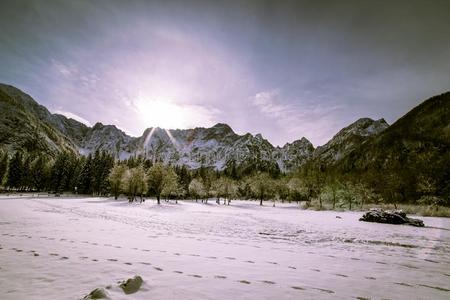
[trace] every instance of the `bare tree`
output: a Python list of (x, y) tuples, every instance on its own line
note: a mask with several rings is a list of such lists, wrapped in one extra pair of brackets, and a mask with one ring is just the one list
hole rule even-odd
[(197, 201), (198, 199), (204, 197), (205, 193), (204, 192), (204, 186), (202, 182), (199, 179), (195, 178), (190, 182), (188, 189), (189, 189), (190, 196), (191, 194), (195, 199), (197, 203)]
[(117, 199), (121, 192), (122, 188), (122, 182), (128, 168), (124, 165), (116, 164), (111, 170), (109, 175), (108, 178), (110, 184), (111, 190), (113, 194), (115, 199)]
[(128, 194), (130, 198), (130, 203), (134, 201), (137, 195), (139, 195), (142, 203), (143, 199), (143, 195), (147, 189), (147, 180), (145, 172), (143, 166), (140, 166), (127, 170), (123, 178), (123, 188)]
[(168, 167), (165, 167), (162, 163), (158, 162), (151, 167), (148, 172), (148, 185), (149, 191), (154, 193), (156, 195), (158, 206), (160, 202), (161, 195), (165, 189), (169, 190), (174, 186), (170, 186), (174, 184), (174, 179), (176, 182), (176, 175), (172, 169)]
[(267, 199), (271, 194), (273, 187), (273, 182), (271, 177), (266, 173), (257, 173), (250, 178), (250, 187), (252, 192), (256, 197), (256, 198), (260, 200), (260, 204), (262, 207), (263, 203), (263, 200)]

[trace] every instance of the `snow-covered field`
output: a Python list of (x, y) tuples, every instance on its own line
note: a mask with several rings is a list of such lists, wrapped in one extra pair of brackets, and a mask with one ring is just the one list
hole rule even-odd
[[(259, 207), (257, 202), (233, 201), (230, 206), (185, 202), (157, 205), (152, 201), (130, 204), (125, 201), (101, 198), (16, 198), (0, 197), (0, 299), (79, 299), (97, 287), (113, 286), (108, 292), (111, 299), (355, 299), (450, 299), (450, 219), (438, 218), (422, 218), (428, 227), (423, 228), (358, 222), (361, 213), (316, 212), (300, 210), (292, 204)], [(141, 275), (145, 283), (138, 293), (126, 295), (117, 286), (117, 282), (136, 275)]]

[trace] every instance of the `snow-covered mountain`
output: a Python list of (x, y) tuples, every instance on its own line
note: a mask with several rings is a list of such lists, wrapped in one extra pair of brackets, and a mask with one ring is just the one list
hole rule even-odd
[(305, 138), (282, 147), (275, 147), (259, 134), (253, 135), (249, 133), (242, 135), (237, 134), (226, 124), (219, 123), (210, 128), (202, 128), (169, 130), (158, 128), (147, 128), (141, 137), (131, 137), (113, 125), (105, 125), (97, 122), (92, 128), (59, 114), (51, 114), (45, 107), (40, 105), (29, 96), (18, 89), (8, 85), (0, 84), (0, 102), (2, 113), (0, 120), (2, 132), (0, 136), (0, 147), (8, 151), (22, 150), (54, 153), (63, 150), (67, 150), (86, 155), (97, 150), (104, 150), (114, 154), (119, 159), (124, 159), (136, 155), (142, 155), (150, 159), (161, 161), (175, 165), (185, 165), (193, 169), (198, 168), (202, 166), (222, 170), (231, 165), (242, 166), (264, 166), (268, 168), (277, 167), (284, 171), (288, 171), (304, 163), (312, 154), (314, 149), (311, 143)]
[(328, 143), (315, 149), (305, 137), (280, 147), (275, 147), (260, 134), (253, 135), (249, 133), (242, 135), (236, 134), (228, 124), (219, 123), (210, 128), (176, 129), (147, 128), (141, 137), (131, 137), (115, 126), (98, 123), (91, 127), (59, 114), (51, 114), (44, 106), (40, 105), (28, 95), (11, 86), (0, 84), (0, 107), (2, 113), (0, 119), (0, 147), (8, 151), (22, 150), (54, 153), (63, 150), (73, 151), (85, 156), (100, 149), (114, 154), (117, 159), (125, 159), (133, 156), (142, 155), (149, 159), (161, 161), (175, 165), (185, 165), (194, 170), (202, 166), (222, 170), (232, 165), (247, 168), (271, 169), (276, 168), (286, 172), (293, 170), (302, 165), (312, 158), (318, 158), (329, 164), (333, 164), (371, 136), (378, 134), (389, 126), (384, 120), (361, 119), (338, 132)]
[(312, 153), (313, 149), (312, 145), (306, 138), (287, 145), (282, 148), (274, 146), (259, 134), (255, 135), (248, 133), (244, 135), (236, 134), (228, 125), (219, 123), (210, 128), (202, 128), (169, 130), (158, 128), (148, 128), (141, 137), (130, 137), (112, 125), (104, 125), (97, 123), (94, 127), (89, 129), (86, 135), (79, 143), (79, 152), (85, 155), (99, 149), (108, 151), (115, 154), (117, 158), (124, 159), (134, 155), (142, 155), (150, 159), (160, 161), (174, 165), (185, 165), (194, 170), (202, 166), (222, 170), (231, 164), (240, 166), (256, 164), (261, 165), (277, 165), (280, 169), (288, 171), (304, 162)]

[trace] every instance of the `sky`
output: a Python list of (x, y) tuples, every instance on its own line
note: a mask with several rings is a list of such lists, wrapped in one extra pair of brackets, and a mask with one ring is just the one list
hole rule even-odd
[(156, 126), (170, 129), (212, 126), (217, 123), (227, 123), (238, 133), (260, 133), (275, 145), (281, 145), (306, 136), (315, 146), (324, 144), (342, 128), (362, 117), (383, 118), (390, 124), (427, 98), (450, 90), (450, 1), (425, 0), (417, 1), (380, 0), (336, 1), (120, 1), (109, 0), (85, 1), (45, 1), (1, 0), (0, 5), (0, 82), (13, 85), (23, 90), (54, 113), (60, 113), (91, 125), (96, 123), (113, 124), (133, 136), (140, 136), (146, 128)]

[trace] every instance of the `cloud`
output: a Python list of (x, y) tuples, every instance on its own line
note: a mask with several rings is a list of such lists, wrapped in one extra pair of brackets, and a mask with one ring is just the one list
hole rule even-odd
[(58, 73), (64, 76), (65, 77), (70, 77), (74, 76), (78, 74), (78, 70), (76, 67), (66, 64), (60, 62), (54, 59), (51, 59), (51, 64), (53, 69)]
[(305, 136), (315, 145), (320, 145), (326, 143), (330, 137), (334, 135), (338, 130), (337, 126), (339, 117), (339, 113), (342, 109), (342, 105), (340, 105), (322, 95), (316, 95), (308, 93), (303, 93), (308, 96), (301, 97), (297, 95), (293, 97), (288, 96), (279, 88), (271, 90), (258, 92), (250, 100), (251, 104), (260, 112), (263, 119), (270, 120), (263, 123), (272, 123), (272, 130), (268, 132), (268, 138), (276, 144), (281, 144), (286, 142), (286, 137), (293, 137), (296, 139)]
[(280, 93), (279, 89), (275, 89), (275, 90), (259, 92), (251, 99), (253, 105), (261, 112), (271, 118), (284, 118), (289, 116), (293, 111), (293, 107), (279, 103)]
[[(205, 5), (201, 0), (166, 4), (156, 1), (135, 1), (131, 4), (113, 0), (107, 8), (99, 2), (69, 1), (34, 1), (14, 0), (2, 5), (0, 12), (0, 28), (7, 28), (0, 37), (0, 81), (22, 88), (45, 106), (79, 114), (89, 120), (118, 125), (132, 135), (140, 135), (147, 124), (158, 123), (168, 124), (168, 118), (154, 112), (159, 109), (172, 117), (183, 116), (169, 124), (183, 127), (208, 126), (216, 121), (227, 123), (240, 133), (261, 133), (276, 145), (305, 136), (315, 144), (323, 144), (343, 127), (361, 117), (384, 118), (391, 123), (426, 97), (448, 90), (450, 65), (445, 63), (450, 60), (449, 1), (442, 1), (431, 6), (423, 1), (409, 1), (407, 10), (402, 3), (386, 6), (360, 1), (349, 1), (344, 4), (314, 4), (295, 1), (280, 4), (249, 1), (248, 5), (230, 1)], [(150, 108), (148, 113), (137, 112), (132, 105), (141, 89), (148, 101), (157, 101), (143, 106)]]
[(72, 119), (73, 119), (82, 123), (83, 123), (88, 126), (92, 126), (92, 124), (87, 120), (78, 115), (71, 112), (60, 110), (56, 110), (52, 113), (59, 114), (60, 114)]

